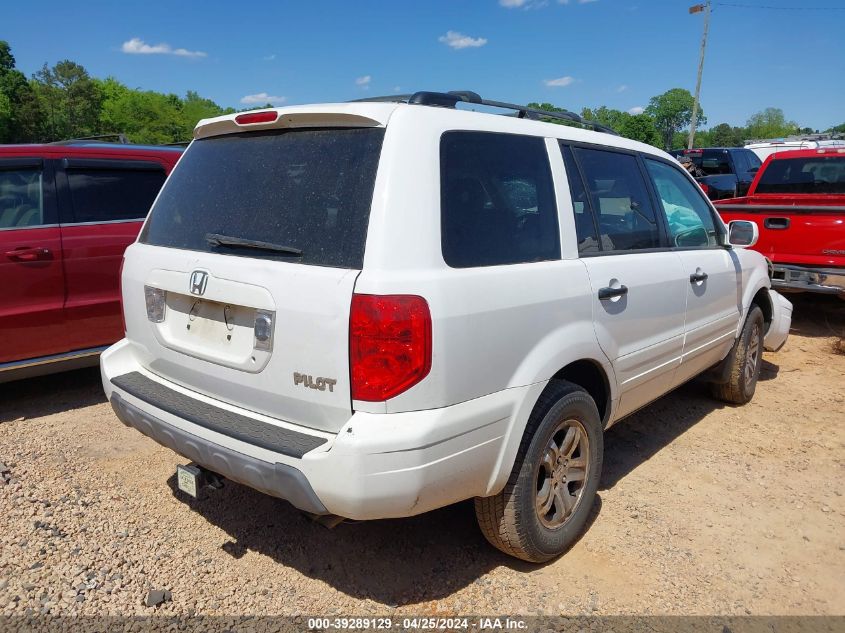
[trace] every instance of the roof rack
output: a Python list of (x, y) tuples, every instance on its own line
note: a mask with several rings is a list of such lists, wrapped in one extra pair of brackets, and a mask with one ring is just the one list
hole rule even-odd
[(618, 135), (616, 131), (611, 128), (584, 118), (572, 112), (564, 110), (544, 110), (521, 105), (483, 99), (480, 95), (471, 91), (458, 91), (442, 92), (420, 91), (415, 93), (374, 97), (353, 100), (357, 102), (401, 102), (412, 104), (454, 108), (458, 102), (462, 102), (515, 111), (518, 118), (526, 118), (534, 120), (539, 120), (545, 117), (569, 121), (609, 134)]
[[(52, 142), (48, 145), (69, 145), (94, 141), (97, 142), (113, 142), (121, 144), (129, 144), (129, 141), (126, 135), (122, 133), (113, 133), (111, 134), (106, 134), (82, 137), (75, 138)], [(114, 141), (108, 141), (105, 139), (117, 139)]]

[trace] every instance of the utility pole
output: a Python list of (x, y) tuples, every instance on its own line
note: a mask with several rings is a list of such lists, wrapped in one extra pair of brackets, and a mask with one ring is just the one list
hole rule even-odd
[(700, 51), (700, 55), (691, 121), (690, 130), (688, 141), (688, 149), (693, 149), (698, 115), (701, 82), (703, 70), (706, 45), (709, 27), (709, 23), (711, 10), (711, 0), (707, 0), (706, 4), (701, 4), (695, 5), (689, 8), (689, 14), (704, 12), (704, 25)]

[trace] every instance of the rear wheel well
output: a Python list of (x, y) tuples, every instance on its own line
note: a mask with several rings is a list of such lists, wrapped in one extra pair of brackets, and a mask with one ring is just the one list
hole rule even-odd
[(603, 369), (595, 361), (587, 360), (580, 360), (571, 363), (561, 369), (554, 375), (552, 379), (562, 379), (582, 387), (593, 399), (600, 415), (603, 425), (607, 424), (610, 411), (610, 387), (608, 379)]

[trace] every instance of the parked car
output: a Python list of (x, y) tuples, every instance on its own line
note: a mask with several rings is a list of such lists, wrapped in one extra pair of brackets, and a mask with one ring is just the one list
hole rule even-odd
[(845, 298), (845, 148), (829, 149), (797, 150), (772, 154), (767, 158), (752, 184), (747, 196), (717, 201), (717, 209), (726, 222), (739, 219), (753, 221), (759, 225), (760, 238), (755, 248), (773, 262), (773, 286), (782, 291), (806, 291), (838, 295)]
[(761, 164), (760, 159), (750, 150), (743, 148), (696, 148), (688, 150), (681, 150), (680, 154), (674, 153), (678, 157), (684, 156), (690, 158), (695, 165), (698, 173), (703, 175), (696, 178), (702, 188), (711, 200), (716, 200), (744, 195), (751, 183)]
[[(527, 561), (545, 561), (561, 553), (578, 537), (590, 512), (601, 474), (604, 429), (704, 371), (723, 400), (743, 404), (753, 396), (764, 348), (777, 350), (787, 338), (792, 305), (770, 288), (767, 263), (750, 246), (754, 224), (736, 221), (729, 232), (690, 176), (666, 153), (620, 136), (529, 120), (533, 116), (581, 118), (484, 100), (474, 93), (422, 93), (392, 101), (307, 105), (205, 119), (195, 128), (195, 139), (165, 185), (136, 243), (127, 248), (122, 285), (127, 335), (102, 355), (103, 388), (119, 419), (194, 462), (178, 469), (178, 486), (196, 496), (205, 477), (223, 476), (284, 499), (312, 515), (365, 519), (410, 516), (473, 497), (481, 530), (496, 548)], [(520, 118), (455, 109), (461, 102), (517, 110)]]
[(165, 179), (182, 152), (178, 149), (92, 142), (77, 142), (64, 144), (0, 146), (0, 322), (0, 382), (89, 365), (97, 365), (99, 353), (123, 336), (120, 306), (119, 271), (125, 247), (135, 240), (142, 222)]
[(845, 139), (828, 139), (824, 140), (800, 140), (788, 141), (784, 140), (764, 141), (747, 144), (744, 147), (754, 152), (762, 162), (772, 154), (780, 152), (797, 150), (798, 149), (832, 149), (841, 148), (845, 149)]

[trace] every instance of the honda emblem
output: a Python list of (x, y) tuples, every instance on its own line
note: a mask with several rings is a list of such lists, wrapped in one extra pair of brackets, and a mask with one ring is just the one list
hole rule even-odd
[(208, 278), (208, 272), (200, 270), (194, 270), (190, 277), (189, 289), (191, 294), (200, 296), (203, 295), (206, 289)]

